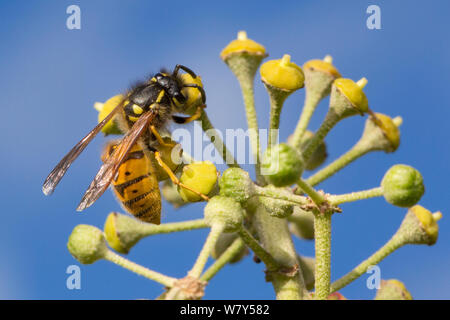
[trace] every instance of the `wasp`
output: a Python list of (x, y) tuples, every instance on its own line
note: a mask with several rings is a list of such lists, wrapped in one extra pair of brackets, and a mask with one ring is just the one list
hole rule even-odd
[[(43, 184), (42, 190), (45, 195), (50, 195), (55, 189), (71, 165), (86, 147), (108, 122), (115, 117), (121, 130), (125, 133), (124, 137), (112, 148), (104, 158), (104, 162), (79, 203), (76, 211), (81, 211), (90, 206), (99, 198), (118, 175), (121, 168), (127, 168), (126, 163), (136, 154), (137, 148), (141, 148), (145, 156), (150, 158), (152, 153), (161, 168), (166, 171), (172, 182), (199, 195), (207, 201), (208, 197), (182, 184), (168, 165), (164, 162), (158, 149), (169, 144), (159, 135), (159, 130), (164, 129), (170, 120), (180, 124), (191, 122), (200, 118), (206, 103), (206, 95), (202, 85), (187, 82), (179, 73), (180, 69), (189, 74), (192, 79), (196, 79), (197, 75), (190, 69), (182, 65), (176, 65), (172, 73), (167, 73), (163, 71), (154, 75), (146, 81), (138, 83), (123, 95), (123, 99), (118, 104), (106, 117), (72, 148), (50, 173)], [(188, 98), (183, 92), (183, 88), (195, 88), (200, 92), (202, 105), (198, 106), (193, 116), (178, 116), (173, 113), (185, 113), (190, 106), (187, 104)], [(159, 189), (154, 188), (155, 181), (148, 185), (156, 190), (146, 191), (158, 193), (159, 200), (158, 204), (160, 207), (160, 200)], [(154, 221), (159, 221), (159, 219), (150, 218)]]

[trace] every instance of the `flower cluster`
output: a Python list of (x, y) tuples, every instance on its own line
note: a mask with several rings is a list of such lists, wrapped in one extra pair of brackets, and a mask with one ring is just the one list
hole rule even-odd
[[(128, 215), (113, 212), (107, 217), (103, 231), (93, 226), (78, 225), (69, 237), (68, 250), (82, 264), (90, 264), (100, 259), (105, 259), (162, 284), (167, 288), (162, 299), (198, 299), (203, 297), (206, 285), (224, 266), (244, 259), (251, 249), (255, 260), (266, 265), (265, 280), (272, 282), (277, 299), (345, 299), (338, 291), (365, 273), (368, 267), (377, 264), (395, 250), (407, 244), (420, 244), (433, 245), (438, 239), (438, 221), (443, 215), (439, 212), (433, 213), (418, 204), (425, 190), (422, 176), (418, 170), (408, 165), (398, 164), (391, 167), (374, 188), (345, 194), (329, 194), (314, 187), (364, 155), (376, 151), (395, 152), (399, 146), (401, 118), (374, 112), (364, 91), (367, 81), (364, 77), (357, 81), (343, 77), (333, 63), (331, 56), (308, 61), (301, 67), (292, 61), (291, 55), (286, 54), (279, 59), (262, 62), (268, 55), (264, 46), (248, 38), (243, 30), (219, 55), (235, 75), (241, 87), (255, 162), (255, 180), (234, 161), (230, 168), (220, 174), (213, 163), (195, 161), (181, 167), (177, 174), (180, 184), (176, 185), (162, 172), (158, 179), (162, 182), (162, 196), (177, 208), (193, 202), (206, 201), (203, 219), (157, 225), (142, 222)], [(331, 238), (332, 216), (341, 211), (340, 204), (382, 196), (388, 204), (407, 209), (406, 215), (398, 230), (384, 246), (345, 275), (331, 283)], [(193, 266), (182, 279), (173, 278), (135, 264), (114, 252), (126, 254), (143, 238), (153, 235), (209, 227), (209, 234)], [(327, 154), (325, 138), (338, 122), (355, 115), (368, 116), (361, 137), (349, 151), (323, 167)], [(286, 142), (276, 144), (281, 112), (286, 99), (299, 90), (305, 90), (305, 102), (295, 130)], [(260, 150), (258, 124), (254, 99), (254, 82), (258, 69), (261, 81), (267, 90), (270, 104), (269, 146), (265, 151)], [(375, 299), (413, 299), (404, 284), (392, 278), (382, 282)], [(329, 101), (328, 111), (319, 129), (314, 133), (308, 130), (309, 122), (320, 101), (328, 97)], [(306, 241), (315, 240), (315, 257), (306, 257), (296, 252), (292, 235)], [(105, 117), (121, 96), (117, 96), (95, 107), (99, 110), (99, 121)], [(104, 129), (105, 134), (118, 134), (120, 131), (112, 119)], [(208, 125), (202, 129), (213, 129), (203, 109), (201, 119)], [(188, 95), (192, 104), (199, 99), (197, 91)], [(320, 168), (305, 180), (302, 173)], [(227, 150), (217, 140), (214, 146)], [(206, 268), (210, 256), (215, 261)]]

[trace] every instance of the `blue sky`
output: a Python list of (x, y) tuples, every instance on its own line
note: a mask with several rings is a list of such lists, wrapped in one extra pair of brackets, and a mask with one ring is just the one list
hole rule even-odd
[[(207, 94), (209, 116), (218, 129), (246, 127), (239, 87), (228, 68), (219, 58), (220, 50), (242, 30), (246, 30), (251, 38), (265, 45), (272, 59), (289, 53), (297, 64), (331, 54), (342, 75), (356, 80), (364, 76), (370, 81), (365, 89), (372, 109), (392, 116), (401, 115), (403, 119), (401, 147), (395, 154), (373, 153), (351, 165), (321, 186), (329, 193), (344, 193), (377, 186), (386, 170), (395, 163), (409, 164), (420, 170), (425, 180), (426, 192), (420, 203), (433, 211), (441, 210), (445, 216), (440, 222), (440, 235), (436, 246), (411, 246), (400, 249), (380, 264), (382, 277), (402, 279), (415, 298), (449, 299), (450, 285), (448, 197), (449, 160), (450, 42), (448, 38), (450, 3), (446, 1), (423, 2), (419, 1), (286, 1), (281, 4), (273, 1), (169, 2), (141, 1), (2, 1), (0, 5), (0, 36), (2, 43), (0, 58), (2, 105), (3, 112), (0, 166), (2, 180), (1, 195), (3, 206), (0, 227), (0, 299), (123, 299), (152, 298), (161, 293), (161, 286), (106, 262), (82, 267), (82, 290), (66, 289), (66, 267), (77, 263), (66, 250), (67, 239), (74, 225), (85, 223), (101, 227), (108, 213), (120, 209), (109, 191), (93, 206), (81, 214), (75, 211), (76, 205), (100, 165), (99, 154), (105, 139), (98, 137), (73, 166), (52, 197), (45, 197), (41, 191), (41, 184), (48, 173), (60, 158), (95, 125), (97, 115), (91, 104), (106, 99), (127, 87), (130, 83), (166, 66), (170, 68), (179, 62), (189, 66), (202, 76)], [(333, 217), (332, 279), (337, 279), (384, 244), (398, 227), (405, 213), (404, 209), (393, 207), (380, 198), (341, 206), (345, 213)], [(132, 260), (175, 277), (182, 277), (191, 266), (207, 234), (204, 230), (173, 235), (163, 235), (143, 240), (128, 256)], [(263, 266), (247, 260), (226, 268), (207, 286), (205, 299), (272, 299), (274, 289), (264, 281)], [(354, 144), (362, 132), (364, 119), (357, 116), (340, 123), (327, 138), (330, 162)], [(295, 127), (304, 98), (302, 91), (292, 95), (286, 102), (281, 119), (281, 138), (285, 140)], [(201, 218), (203, 205), (195, 204), (176, 211), (164, 202), (163, 222)], [(261, 128), (267, 125), (269, 112), (267, 94), (257, 78), (256, 101)], [(365, 287), (366, 276), (341, 291), (350, 299), (371, 299), (375, 293)], [(366, 8), (371, 4), (379, 4), (382, 14), (382, 30), (366, 29)], [(81, 7), (82, 30), (67, 30), (66, 25), (66, 8), (73, 3)], [(317, 129), (326, 111), (327, 102), (323, 102), (311, 121), (311, 129)], [(300, 254), (313, 255), (313, 242), (295, 241)]]

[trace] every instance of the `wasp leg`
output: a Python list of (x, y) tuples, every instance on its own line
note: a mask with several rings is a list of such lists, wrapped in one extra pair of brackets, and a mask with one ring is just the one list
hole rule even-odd
[(195, 113), (191, 116), (187, 117), (177, 116), (173, 115), (172, 118), (173, 119), (175, 123), (181, 124), (185, 124), (196, 120), (200, 118), (202, 115), (202, 111), (206, 106), (207, 105), (202, 105), (198, 107)]
[(184, 71), (190, 75), (191, 75), (193, 79), (197, 78), (197, 76), (194, 71), (193, 71), (187, 67), (183, 65), (177, 64), (175, 67), (173, 72), (172, 75), (175, 76), (179, 73), (178, 72), (180, 69)]
[(173, 147), (177, 144), (174, 142), (165, 142), (164, 140), (158, 132), (154, 125), (151, 125), (150, 128), (151, 131), (154, 136), (160, 145), (166, 147)]
[(206, 201), (209, 201), (209, 197), (181, 183), (174, 173), (162, 159), (160, 154), (157, 150), (154, 154), (155, 154), (155, 159), (156, 159), (158, 163), (169, 176), (173, 183), (192, 192), (193, 192), (198, 195)]

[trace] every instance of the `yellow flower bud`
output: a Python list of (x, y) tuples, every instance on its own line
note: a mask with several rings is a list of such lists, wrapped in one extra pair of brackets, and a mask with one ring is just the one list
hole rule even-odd
[(305, 72), (310, 71), (316, 71), (329, 74), (331, 76), (335, 78), (340, 78), (341, 76), (337, 69), (333, 65), (331, 56), (327, 56), (322, 60), (316, 59), (308, 61), (304, 64), (303, 69)]
[(439, 228), (437, 221), (438, 221), (443, 217), (441, 212), (434, 213), (434, 214), (425, 208), (419, 205), (415, 205), (409, 209), (416, 217), (420, 223), (420, 225), (424, 232), (428, 235), (429, 239), (428, 245), (434, 244), (437, 240), (438, 236)]
[(362, 89), (363, 89), (367, 82), (367, 79), (363, 78), (357, 82), (350, 79), (338, 78), (333, 83), (334, 87), (342, 94), (346, 97), (353, 107), (357, 109), (361, 114), (368, 111), (368, 101), (366, 96)]
[[(180, 178), (180, 182), (202, 194), (207, 195), (211, 193), (214, 189), (218, 178), (218, 174), (217, 170), (215, 166), (212, 162), (208, 161), (202, 162), (197, 162), (187, 165), (183, 168), (183, 172)], [(182, 187), (178, 188), (180, 194), (184, 201), (189, 202), (195, 202), (203, 200), (199, 195)]]
[(220, 55), (223, 60), (227, 60), (231, 56), (237, 54), (245, 54), (263, 57), (267, 56), (265, 48), (260, 44), (252, 40), (247, 38), (247, 35), (245, 31), (240, 31), (236, 40), (231, 41), (222, 51)]
[(393, 119), (386, 115), (379, 113), (375, 113), (371, 120), (381, 129), (384, 136), (388, 141), (390, 146), (386, 151), (391, 152), (395, 151), (398, 147), (400, 143), (400, 132), (398, 127), (393, 120)]
[(413, 300), (413, 299), (410, 293), (406, 288), (404, 284), (400, 281), (395, 279), (391, 279), (389, 280), (382, 280), (381, 282), (380, 289), (378, 289), (375, 300)]
[(276, 60), (271, 60), (266, 62), (261, 66), (260, 70), (261, 78), (264, 83), (265, 84), (287, 92), (292, 92), (299, 89), (303, 87), (305, 78), (302, 70), (299, 66), (294, 63), (290, 61), (290, 56), (286, 54), (282, 59)]
[[(123, 95), (117, 95), (107, 100), (105, 103), (96, 102), (93, 107), (99, 112), (98, 117), (99, 124), (116, 106), (120, 104), (123, 99)], [(109, 121), (106, 124), (101, 130), (105, 135), (112, 134), (122, 134), (122, 132), (119, 128), (114, 118)]]

